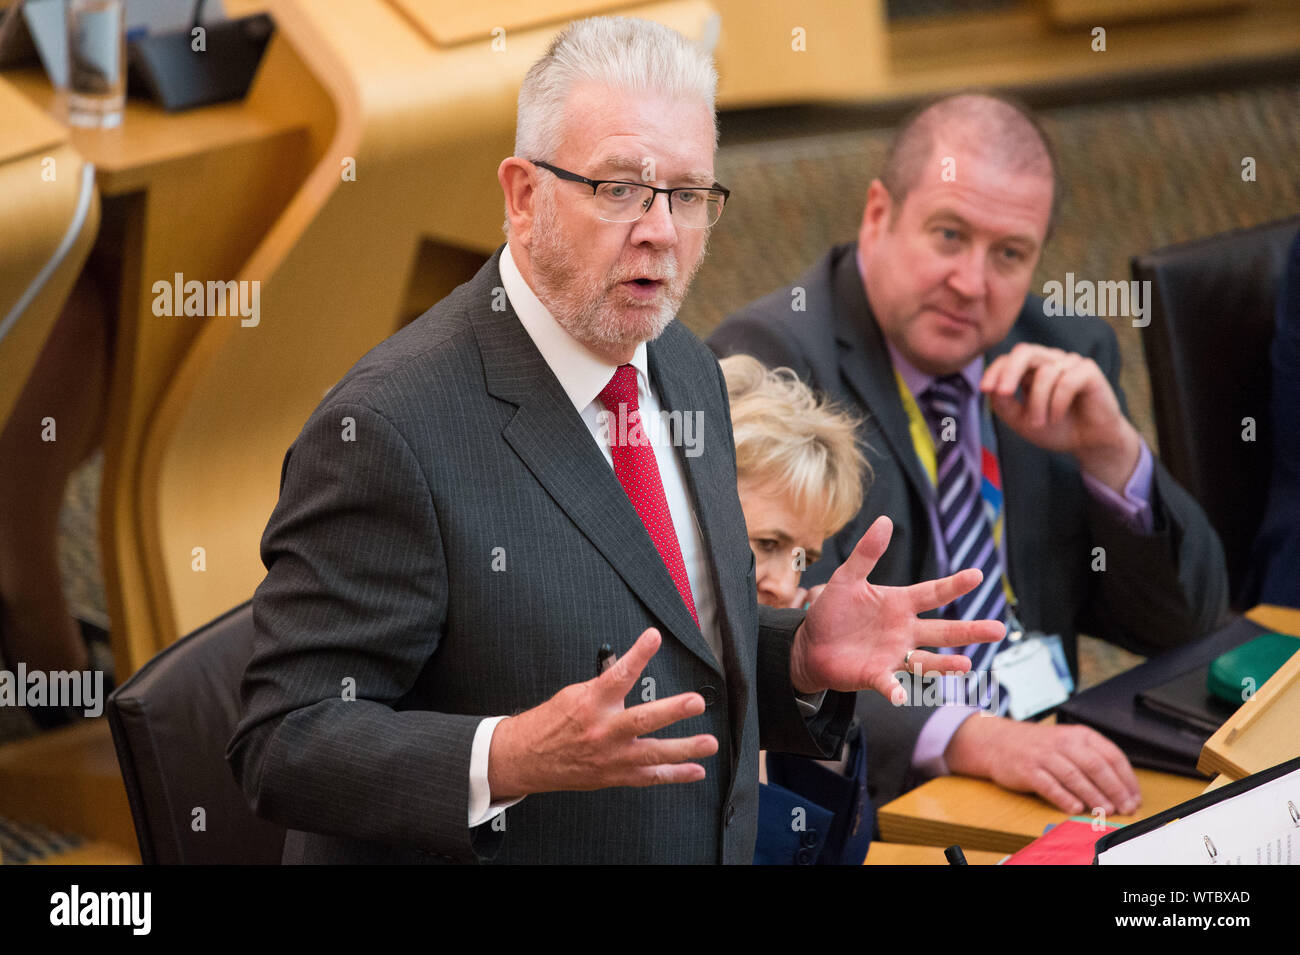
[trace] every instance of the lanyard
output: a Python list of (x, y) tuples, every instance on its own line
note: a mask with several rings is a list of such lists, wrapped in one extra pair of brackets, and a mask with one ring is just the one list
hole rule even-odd
[[(1003, 527), (1003, 496), (995, 433), (987, 401), (981, 397), (977, 401), (980, 411), (981, 498), (993, 533), (995, 545), (1001, 548)], [(899, 372), (894, 369), (895, 380), (908, 421), (910, 437), (916, 454), (929, 479), (932, 496), (937, 482), (936, 452), (932, 433), (916, 401)], [(1016, 602), (1006, 571), (1006, 562), (1004, 557), (1002, 584), (1009, 606), (1015, 608)]]

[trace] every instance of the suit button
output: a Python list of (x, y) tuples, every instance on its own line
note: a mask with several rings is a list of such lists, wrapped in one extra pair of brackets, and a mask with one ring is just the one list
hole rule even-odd
[(735, 809), (734, 804), (727, 806), (725, 814), (725, 826), (730, 827), (733, 822), (735, 814)]
[(714, 705), (720, 700), (719, 690), (711, 685), (705, 685), (697, 691), (702, 697), (707, 708)]
[(813, 861), (813, 855), (810, 849), (806, 848), (800, 848), (795, 855), (795, 864), (800, 865), (810, 865)]
[(802, 846), (810, 848), (818, 844), (818, 831), (814, 829), (801, 833), (800, 840)]

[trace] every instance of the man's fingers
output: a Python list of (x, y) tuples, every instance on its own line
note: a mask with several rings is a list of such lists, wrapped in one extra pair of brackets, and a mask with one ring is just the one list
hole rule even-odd
[(989, 405), (994, 414), (1001, 419), (1011, 425), (1021, 425), (1026, 419), (1026, 411), (1024, 406), (1013, 397), (1006, 397), (995, 393), (989, 395)]
[(905, 588), (913, 613), (919, 613), (946, 605), (979, 585), (983, 580), (983, 572), (974, 568), (967, 568), (947, 577), (936, 580), (922, 581)]
[(717, 738), (710, 734), (703, 734), (695, 736), (677, 739), (637, 739), (628, 751), (629, 760), (636, 766), (653, 766), (663, 764), (673, 764), (702, 759), (715, 755), (718, 750)]
[[(927, 618), (918, 620), (915, 625), (916, 645), (921, 646), (961, 646), (973, 643), (990, 643), (1001, 639), (1007, 634), (1005, 625), (995, 620), (963, 621)], [(913, 661), (918, 656), (913, 654)]]
[(627, 695), (635, 684), (643, 669), (659, 648), (662, 642), (658, 629), (648, 628), (643, 631), (630, 649), (616, 660), (612, 666), (597, 678), (597, 683), (611, 694), (621, 698)]
[(1081, 360), (1065, 368), (1052, 395), (1048, 416), (1048, 423), (1056, 424), (1063, 420), (1078, 395), (1087, 387), (1092, 375), (1092, 370), (1087, 362)]
[(1123, 751), (1114, 743), (1102, 734), (1094, 732), (1090, 737), (1093, 748), (1099, 752), (1125, 791), (1116, 799), (1121, 813), (1131, 813), (1141, 805), (1141, 792), (1139, 783), (1130, 763)]
[(888, 517), (882, 515), (876, 519), (860, 539), (849, 556), (835, 573), (847, 575), (855, 581), (860, 583), (868, 577), (885, 551), (892, 535), (892, 523)]
[(971, 667), (971, 661), (967, 656), (959, 654), (941, 654), (929, 651), (917, 650), (912, 653), (908, 665), (908, 670), (914, 672), (918, 670), (923, 674), (939, 673), (944, 674), (961, 674), (969, 672)]
[(1084, 807), (1078, 798), (1070, 792), (1045, 768), (1040, 766), (1031, 775), (1030, 780), (1034, 790), (1039, 796), (1050, 802), (1062, 811), (1071, 814), (1081, 813)]
[(637, 767), (628, 771), (612, 782), (611, 785), (642, 787), (667, 784), (696, 782), (704, 779), (706, 775), (704, 767), (696, 763), (675, 763), (641, 767)]
[(1102, 754), (1098, 751), (1089, 749), (1086, 753), (1079, 754), (1075, 759), (1075, 763), (1099, 791), (1104, 801), (1100, 803), (1092, 803), (1093, 807), (1101, 806), (1107, 813), (1123, 813), (1131, 797), (1126, 788)]
[(980, 382), (979, 389), (982, 392), (986, 392), (992, 389), (999, 376), (1006, 361), (1006, 356), (1004, 355), (993, 360), (986, 368)]
[(1047, 423), (1049, 407), (1055, 390), (1066, 368), (1060, 363), (1046, 363), (1036, 368), (1032, 384), (1026, 395), (1026, 412), (1030, 422), (1037, 427), (1042, 427)]
[(1010, 397), (1014, 395), (1019, 386), (1022, 379), (1036, 356), (1034, 349), (1017, 347), (1007, 354), (998, 375), (990, 384), (992, 392), (1005, 397)]
[(886, 673), (872, 680), (870, 687), (895, 705), (901, 705), (907, 701), (907, 692), (893, 673)]
[(1069, 756), (1059, 751), (1047, 755), (1045, 765), (1061, 784), (1082, 802), (1084, 808), (1101, 807), (1109, 814), (1114, 811), (1114, 805), (1101, 791), (1083, 769)]
[(616, 736), (637, 737), (652, 733), (684, 719), (704, 713), (705, 705), (702, 695), (694, 692), (688, 692), (659, 700), (630, 707), (616, 717), (610, 731)]

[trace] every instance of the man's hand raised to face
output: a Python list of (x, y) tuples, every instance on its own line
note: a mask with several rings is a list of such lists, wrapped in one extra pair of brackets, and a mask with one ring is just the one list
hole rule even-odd
[(705, 769), (693, 761), (717, 753), (717, 738), (708, 734), (676, 739), (641, 738), (686, 718), (704, 713), (705, 704), (701, 694), (689, 692), (625, 709), (624, 698), (635, 687), (643, 669), (660, 647), (661, 637), (655, 628), (644, 630), (628, 652), (597, 678), (565, 687), (546, 702), (499, 723), (493, 732), (489, 755), (488, 780), (492, 801), (505, 801), (534, 793), (567, 790), (589, 790), (618, 786), (642, 786), (703, 780)]
[[(990, 363), (983, 376), (979, 390), (988, 395), (992, 411), (1024, 439), (1043, 449), (1070, 453), (1079, 463), (1081, 469), (1121, 494), (1138, 463), (1142, 443), (1134, 426), (1124, 417), (1115, 394), (1099, 366), (1091, 359), (1071, 352), (1023, 342)], [(1018, 389), (1024, 395), (1023, 401), (1015, 398)]]
[(943, 606), (977, 586), (983, 578), (980, 571), (968, 568), (943, 579), (899, 587), (874, 586), (867, 579), (889, 543), (893, 524), (883, 515), (870, 526), (846, 561), (835, 572), (809, 610), (795, 637), (791, 655), (791, 678), (800, 693), (812, 693), (827, 688), (846, 692), (870, 688), (899, 704), (906, 695), (895, 674), (902, 669), (909, 653), (906, 669), (919, 668), (928, 673), (960, 674), (969, 671), (970, 661), (966, 656), (940, 654), (916, 648), (957, 646), (996, 641), (1005, 636), (1005, 625), (994, 620), (962, 621), (917, 618), (919, 613)]

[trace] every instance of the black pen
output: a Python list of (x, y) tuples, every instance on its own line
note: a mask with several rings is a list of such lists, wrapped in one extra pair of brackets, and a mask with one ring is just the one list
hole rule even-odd
[(596, 673), (597, 677), (601, 676), (605, 671), (617, 661), (618, 657), (614, 652), (610, 644), (606, 643), (601, 646), (598, 651), (596, 661)]

